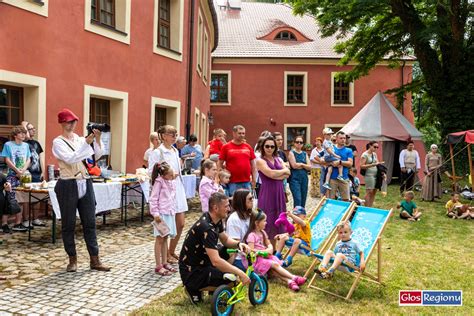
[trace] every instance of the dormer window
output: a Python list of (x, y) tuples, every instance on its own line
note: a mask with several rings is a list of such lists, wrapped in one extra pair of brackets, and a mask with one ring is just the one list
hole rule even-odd
[(274, 39), (277, 40), (282, 40), (295, 41), (297, 40), (295, 35), (292, 33), (288, 31), (281, 31), (283, 32), (279, 32)]

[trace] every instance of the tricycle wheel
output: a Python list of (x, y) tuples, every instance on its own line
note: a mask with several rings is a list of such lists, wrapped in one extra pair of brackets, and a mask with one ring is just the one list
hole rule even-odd
[(213, 316), (219, 316), (230, 315), (234, 309), (234, 305), (229, 305), (228, 303), (229, 299), (233, 296), (234, 293), (231, 287), (227, 285), (221, 285), (214, 291), (211, 302), (211, 312)]

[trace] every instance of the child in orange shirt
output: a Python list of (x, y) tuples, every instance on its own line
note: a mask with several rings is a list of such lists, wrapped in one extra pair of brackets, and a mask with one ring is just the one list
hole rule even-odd
[(302, 252), (307, 255), (310, 253), (311, 232), (310, 228), (310, 224), (306, 217), (306, 211), (302, 206), (298, 206), (294, 208), (293, 212), (287, 211), (287, 216), (292, 218), (294, 224), (295, 230), (292, 237), (287, 233), (282, 234), (275, 236), (276, 241), (277, 239), (276, 252), (275, 256), (282, 260), (281, 250), (286, 246), (290, 248), (289, 254), (283, 263), (283, 267), (287, 267), (292, 264), (292, 260), (294, 256), (298, 251)]

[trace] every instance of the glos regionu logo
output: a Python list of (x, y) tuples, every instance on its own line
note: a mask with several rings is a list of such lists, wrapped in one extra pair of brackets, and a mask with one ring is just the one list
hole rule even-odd
[(462, 290), (458, 290), (454, 291), (450, 290), (399, 290), (399, 306), (462, 306)]

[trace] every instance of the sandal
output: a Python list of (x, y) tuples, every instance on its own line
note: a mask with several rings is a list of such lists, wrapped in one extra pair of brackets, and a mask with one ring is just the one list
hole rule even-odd
[(170, 264), (177, 264), (179, 261), (179, 257), (177, 255), (173, 253), (174, 254), (168, 254), (168, 257), (167, 262)]
[(173, 273), (172, 272), (168, 270), (162, 265), (155, 267), (155, 273), (159, 274), (161, 276), (169, 276)]
[(163, 268), (171, 272), (171, 273), (175, 273), (179, 271), (173, 267), (169, 264), (163, 264)]
[(299, 276), (295, 276), (293, 279), (294, 283), (295, 281), (298, 286), (303, 285), (306, 281), (307, 279), (304, 277)]
[(288, 287), (292, 290), (296, 292), (300, 290), (299, 286), (297, 285), (295, 281), (291, 281), (289, 282), (288, 283)]

